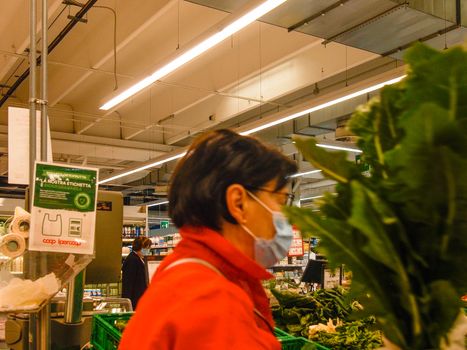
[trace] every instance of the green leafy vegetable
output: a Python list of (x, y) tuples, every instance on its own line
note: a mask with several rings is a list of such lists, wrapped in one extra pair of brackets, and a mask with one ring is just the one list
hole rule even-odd
[(335, 196), (327, 195), (322, 201), (320, 213), (300, 208), (285, 208), (289, 218), (306, 234), (321, 237), (320, 250), (335, 265), (344, 263), (353, 273), (351, 297), (359, 300), (365, 308), (360, 313), (364, 318), (375, 314), (379, 326), (389, 340), (403, 349), (411, 350), (439, 348), (460, 312), (462, 295), (467, 294), (467, 280), (465, 272), (467, 252), (467, 53), (461, 47), (439, 52), (419, 43), (407, 52), (406, 60), (409, 66), (408, 77), (401, 82), (383, 89), (378, 100), (374, 99), (354, 113), (349, 124), (350, 129), (359, 137), (358, 146), (363, 150), (362, 161), (370, 166), (370, 176), (363, 176), (357, 164), (348, 161), (344, 152), (328, 152), (317, 147), (314, 140), (297, 139), (296, 144), (307, 160), (337, 182)]
[[(270, 290), (279, 302), (280, 307), (273, 309), (273, 315), (277, 326), (289, 333), (295, 336), (299, 336), (310, 337), (311, 340), (333, 349), (357, 349), (362, 350), (373, 349), (381, 346), (382, 342), (380, 332), (371, 329), (375, 323), (374, 318), (357, 321), (351, 320), (350, 316), (352, 311), (361, 309), (361, 305), (357, 302), (349, 299), (348, 294), (345, 289), (339, 287), (334, 289), (322, 289), (306, 295), (303, 295), (288, 291)], [(310, 326), (321, 324), (328, 324), (330, 320), (337, 323), (344, 323), (337, 327), (333, 333), (329, 333), (320, 331), (310, 335)]]
[(365, 320), (350, 322), (336, 328), (337, 332), (333, 333), (325, 332), (320, 332), (310, 339), (324, 346), (334, 350), (356, 350), (375, 349), (381, 347), (382, 341), (381, 333), (370, 329), (374, 322), (374, 318), (369, 318)]

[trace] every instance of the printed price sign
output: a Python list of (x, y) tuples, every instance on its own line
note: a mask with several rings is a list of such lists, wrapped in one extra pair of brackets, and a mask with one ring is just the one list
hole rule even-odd
[(304, 246), (302, 237), (300, 231), (293, 227), (293, 238), (288, 254), (289, 257), (298, 256), (303, 256), (304, 254)]
[(60, 252), (82, 254), (94, 254), (94, 245), (98, 170), (89, 168), (64, 166), (46, 163), (37, 162), (35, 168), (35, 176), (31, 216), (31, 227), (29, 241), (29, 249), (37, 251)]

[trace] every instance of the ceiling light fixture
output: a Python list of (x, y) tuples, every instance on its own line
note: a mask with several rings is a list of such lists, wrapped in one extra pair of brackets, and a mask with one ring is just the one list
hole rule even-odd
[(151, 207), (158, 206), (162, 205), (167, 204), (170, 202), (168, 201), (165, 201), (157, 203), (147, 205), (147, 207)]
[(290, 178), (300, 177), (302, 176), (318, 173), (322, 172), (322, 170), (314, 170), (305, 172), (299, 173), (297, 173), (293, 175), (290, 176)]
[(288, 0), (268, 0), (253, 9), (232, 22), (219, 31), (188, 50), (157, 70), (149, 76), (140, 81), (110, 100), (100, 107), (101, 110), (109, 110), (152, 84), (158, 80), (171, 73), (221, 42), (232, 35), (244, 28)]
[(362, 150), (354, 148), (338, 146), (325, 144), (316, 144), (316, 146), (323, 148), (325, 148), (335, 150), (340, 150), (345, 151), (358, 153), (362, 153)]
[(300, 198), (300, 201), (305, 201), (312, 200), (324, 197), (323, 195), (317, 195), (319, 196), (314, 196), (310, 197)]
[(144, 165), (136, 168), (116, 175), (99, 181), (99, 184), (103, 184), (123, 177), (145, 170), (156, 167), (171, 161), (176, 160), (183, 157), (186, 153), (187, 152), (184, 152), (177, 154), (158, 161), (147, 164)]
[[(292, 114), (258, 126), (239, 133), (242, 135), (249, 135), (297, 118), (302, 116), (337, 104), (382, 88), (384, 86), (396, 83), (402, 80), (407, 75), (403, 75), (396, 78), (382, 82), (346, 95), (318, 105)], [(154, 162), (147, 163), (143, 165), (99, 181), (99, 184), (103, 184), (138, 172), (144, 170), (150, 169), (183, 157), (187, 153), (184, 151), (174, 155), (172, 155)], [(358, 153), (360, 150), (348, 148), (349, 151)], [(319, 145), (321, 145), (320, 147), (324, 147), (324, 143)], [(328, 149), (331, 145), (325, 145)]]
[(242, 132), (240, 133), (243, 135), (249, 135), (263, 130), (283, 123), (297, 118), (323, 109), (337, 104), (374, 91), (378, 90), (387, 85), (390, 85), (398, 82), (402, 80), (407, 75), (403, 75), (398, 77), (357, 91), (335, 99), (318, 105), (298, 112), (292, 114), (284, 117)]

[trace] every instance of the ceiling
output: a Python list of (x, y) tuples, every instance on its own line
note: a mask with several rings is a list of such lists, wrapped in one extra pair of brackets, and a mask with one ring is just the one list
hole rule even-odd
[[(246, 28), (108, 112), (98, 109), (103, 103), (153, 72), (164, 62), (191, 45), (201, 35), (252, 1), (240, 0), (140, 0), (136, 2), (119, 0), (91, 0), (94, 4), (86, 14), (49, 54), (48, 101), (54, 161), (100, 167), (101, 178), (174, 151), (189, 144), (195, 135), (207, 129), (241, 126), (315, 98), (324, 98), (335, 90), (400, 66), (403, 52), (411, 43), (421, 40), (440, 48), (463, 42), (466, 32), (463, 19), (467, 18), (466, 1), (446, 0), (446, 6), (439, 7), (440, 1), (360, 0), (290, 0)], [(0, 107), (0, 175), (7, 175), (8, 106), (28, 107), (28, 77), (13, 91), (12, 87), (28, 68), (27, 51), (29, 44), (28, 0), (3, 1), (0, 16), (0, 91), (5, 100)], [(335, 140), (336, 121), (349, 115), (357, 105), (365, 102), (369, 96), (363, 96), (261, 132), (257, 136), (277, 146), (299, 162), (302, 169), (307, 170), (309, 166), (301, 161), (289, 139), (293, 133), (300, 133)], [(127, 194), (142, 202), (164, 196), (163, 186), (167, 183), (173, 164), (167, 164), (161, 168), (137, 173), (118, 181)], [(48, 0), (48, 43), (52, 42), (82, 7), (66, 5), (59, 0)], [(303, 179), (301, 187), (303, 195), (312, 195), (332, 186), (317, 173)], [(40, 47), (40, 23), (38, 23), (38, 47)]]

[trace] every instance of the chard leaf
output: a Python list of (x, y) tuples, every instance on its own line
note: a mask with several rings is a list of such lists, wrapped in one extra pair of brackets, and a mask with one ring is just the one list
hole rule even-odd
[(467, 96), (467, 63), (467, 52), (460, 47), (455, 47), (443, 52), (439, 52), (424, 45), (418, 44), (408, 51), (404, 58), (411, 68), (410, 74), (406, 80), (407, 91), (406, 96), (407, 101), (413, 106), (417, 106), (428, 101), (432, 102), (449, 111), (448, 118), (452, 120), (459, 118), (467, 118), (467, 101), (464, 96)]
[(360, 313), (375, 315), (379, 325), (387, 338), (404, 349), (411, 350), (438, 348), (454, 323), (460, 307), (459, 297), (467, 292), (467, 279), (464, 274), (467, 256), (467, 51), (459, 47), (439, 52), (420, 44), (409, 50), (406, 57), (409, 66), (408, 77), (398, 84), (383, 88), (380, 98), (357, 110), (348, 125), (358, 138), (358, 145), (364, 152), (362, 160), (370, 165), (371, 175), (368, 179), (359, 174), (358, 166), (346, 161), (345, 155), (318, 149), (313, 141), (298, 141), (297, 145), (307, 159), (315, 166), (323, 169), (325, 175), (338, 181), (337, 196), (326, 196), (321, 200), (321, 217), (308, 210), (297, 208), (286, 209), (287, 214), (302, 231), (321, 238), (319, 251), (325, 254), (334, 266), (343, 263), (353, 272), (351, 295), (358, 296), (364, 308)]
[(368, 198), (367, 194), (369, 191), (356, 181), (351, 181), (351, 185), (353, 197), (352, 208), (352, 214), (347, 222), (361, 232), (367, 239), (366, 243), (360, 248), (370, 255), (372, 254), (387, 267), (398, 273), (400, 261), (397, 261), (397, 255), (391, 241), (389, 240), (385, 231), (384, 224), (379, 219)]

